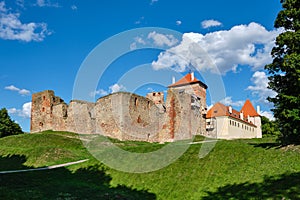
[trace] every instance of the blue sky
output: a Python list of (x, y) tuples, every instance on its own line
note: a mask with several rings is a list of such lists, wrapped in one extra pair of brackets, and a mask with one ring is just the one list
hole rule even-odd
[[(95, 90), (88, 91), (93, 100), (111, 92), (125, 90), (144, 95), (150, 91), (155, 90), (166, 91), (165, 86), (171, 83), (171, 75), (178, 79), (189, 71), (189, 66), (193, 66), (198, 79), (205, 81), (209, 74), (213, 74), (223, 80), (226, 95), (221, 99), (208, 97), (208, 105), (221, 101), (234, 107), (239, 110), (247, 97), (256, 105), (260, 105), (264, 115), (272, 117), (270, 110), (272, 106), (264, 99), (268, 96), (274, 96), (274, 92), (267, 89), (267, 75), (262, 66), (272, 61), (269, 55), (274, 42), (274, 38), (281, 32), (273, 28), (274, 21), (281, 7), (279, 0), (255, 0), (251, 1), (223, 0), (202, 1), (196, 0), (175, 1), (167, 0), (131, 0), (127, 1), (115, 0), (88, 0), (84, 1), (74, 0), (0, 0), (0, 106), (8, 109), (11, 117), (20, 124), (25, 131), (29, 131), (30, 123), (30, 110), (31, 94), (48, 89), (54, 90), (56, 94), (68, 102), (72, 99), (74, 86), (79, 70), (97, 46), (109, 38), (128, 30), (139, 28), (135, 35), (127, 35), (125, 39), (130, 51), (116, 59), (109, 65), (97, 83)], [(114, 44), (102, 55), (98, 55), (100, 62), (110, 52), (114, 52), (123, 44)], [(200, 54), (204, 50), (211, 60), (201, 60)], [(146, 33), (143, 27), (159, 27)], [(208, 88), (215, 88), (213, 83), (209, 83)], [(139, 85), (132, 86), (129, 80)], [(158, 82), (158, 77), (165, 80)], [(161, 28), (171, 30), (165, 32)], [(145, 48), (150, 46), (154, 49)]]

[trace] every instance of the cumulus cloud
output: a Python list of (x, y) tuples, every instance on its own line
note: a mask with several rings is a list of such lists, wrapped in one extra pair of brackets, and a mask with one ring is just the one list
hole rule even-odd
[(267, 97), (274, 97), (278, 94), (276, 92), (268, 88), (268, 83), (269, 81), (267, 76), (265, 72), (260, 71), (256, 71), (253, 75), (251, 79), (253, 85), (246, 87), (248, 88), (246, 89), (251, 91), (253, 95), (258, 96), (259, 98), (258, 102), (262, 103), (266, 105), (270, 105), (270, 103), (267, 99)]
[(268, 118), (269, 120), (274, 121), (275, 119), (273, 113), (269, 111), (261, 111), (259, 114), (262, 116), (264, 116)]
[(158, 47), (171, 47), (179, 43), (178, 39), (176, 39), (174, 35), (158, 33), (155, 31), (148, 33), (147, 37), (143, 36), (139, 36), (134, 38), (134, 42), (130, 44), (130, 49), (132, 50), (137, 49), (138, 45), (154, 45)]
[(192, 66), (198, 70), (203, 71), (208, 70), (212, 72), (224, 74), (229, 71), (236, 71), (238, 66), (251, 66), (253, 70), (262, 69), (266, 64), (271, 62), (272, 58), (270, 54), (271, 50), (274, 45), (275, 39), (282, 31), (278, 30), (267, 31), (262, 25), (253, 22), (248, 25), (240, 25), (232, 27), (230, 30), (225, 30), (208, 33), (204, 35), (197, 33), (187, 33), (183, 34), (181, 43), (165, 51), (160, 53), (157, 60), (152, 62), (153, 68), (157, 70), (167, 68), (180, 72), (186, 71), (188, 67)]
[(22, 89), (18, 88), (13, 85), (9, 85), (11, 86), (6, 86), (4, 89), (6, 90), (15, 91), (19, 93), (19, 94), (23, 96), (28, 95), (30, 95), (30, 91), (26, 89)]
[(160, 46), (158, 47), (166, 46), (170, 47), (175, 45), (179, 42), (178, 41), (173, 35), (169, 34), (164, 34), (158, 33), (154, 31), (148, 34), (148, 39), (152, 39), (155, 45)]
[(92, 97), (96, 95), (103, 96), (105, 96), (109, 94), (108, 91), (102, 90), (104, 89), (100, 89), (98, 90), (97, 90), (93, 92), (90, 93), (91, 98)]
[(120, 85), (116, 83), (116, 84), (113, 85), (109, 87), (110, 92), (113, 93), (121, 91), (125, 91), (127, 89), (122, 85)]
[(205, 20), (201, 22), (201, 26), (206, 29), (207, 28), (219, 26), (223, 25), (222, 24), (222, 23), (216, 20), (211, 19), (209, 20)]
[(107, 91), (103, 89), (100, 89), (90, 93), (91, 98), (92, 97), (96, 95), (103, 96), (105, 96), (111, 93), (119, 92), (122, 91), (126, 91), (126, 90), (125, 86), (115, 83), (117, 84), (114, 84), (110, 86), (109, 87)]
[(43, 41), (46, 36), (51, 34), (51, 33), (47, 28), (47, 24), (43, 23), (36, 23), (32, 22), (28, 23), (22, 23), (19, 18), (20, 18), (20, 13), (15, 12), (11, 12), (11, 9), (7, 9), (3, 0), (1, 3), (0, 1), (0, 38), (4, 39), (5, 40), (18, 40), (27, 42), (34, 41)]
[(238, 100), (240, 101), (233, 101), (231, 96), (227, 97), (226, 97), (219, 102), (223, 103), (224, 105), (236, 107), (240, 107), (244, 105), (244, 101)]
[(22, 109), (20, 109), (12, 108), (8, 109), (8, 113), (11, 114), (12, 114), (25, 118), (30, 118), (31, 116), (31, 110), (32, 102), (26, 102), (28, 103), (24, 103), (22, 107)]
[(178, 25), (178, 26), (182, 24), (182, 21), (178, 20), (176, 21), (176, 25)]

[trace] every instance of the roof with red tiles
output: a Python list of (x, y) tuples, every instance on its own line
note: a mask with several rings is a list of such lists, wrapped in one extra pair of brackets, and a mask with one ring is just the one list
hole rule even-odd
[(243, 112), (244, 114), (244, 116), (249, 116), (253, 117), (260, 116), (257, 112), (252, 104), (249, 99), (247, 99), (240, 112)]
[(197, 78), (192, 75), (192, 73), (189, 73), (187, 74), (182, 78), (178, 81), (177, 82), (170, 85), (167, 87), (176, 87), (186, 85), (195, 84), (197, 83), (201, 85), (206, 89), (208, 88), (208, 86), (202, 82), (197, 79)]
[[(229, 112), (230, 106), (226, 106), (223, 104), (219, 102), (218, 102), (210, 109), (208, 111), (206, 115), (206, 118), (211, 118), (215, 117), (226, 116), (237, 119), (238, 120), (248, 124), (256, 127), (254, 124), (248, 121), (247, 120), (247, 115), (244, 115), (244, 119), (241, 118), (240, 113), (240, 112), (236, 110), (231, 108), (231, 112)], [(250, 114), (249, 116), (251, 116)]]

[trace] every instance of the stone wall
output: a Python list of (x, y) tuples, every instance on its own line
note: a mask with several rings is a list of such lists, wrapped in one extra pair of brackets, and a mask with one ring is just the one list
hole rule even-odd
[[(76, 100), (72, 100), (68, 106), (60, 97), (56, 97), (53, 91), (49, 90), (33, 94), (32, 101), (31, 132), (37, 132), (46, 130), (65, 131), (88, 134), (99, 134), (122, 140), (133, 140), (155, 142), (162, 142), (178, 140), (191, 139), (193, 134), (198, 133), (203, 120), (205, 121), (200, 113), (200, 107), (196, 108), (192, 106), (192, 95), (188, 93), (181, 93), (177, 90), (169, 89), (165, 105), (157, 103), (158, 102), (132, 93), (122, 92), (114, 93), (99, 99), (94, 103)], [(157, 98), (163, 98), (163, 95), (157, 95)], [(199, 106), (202, 106), (200, 101)]]

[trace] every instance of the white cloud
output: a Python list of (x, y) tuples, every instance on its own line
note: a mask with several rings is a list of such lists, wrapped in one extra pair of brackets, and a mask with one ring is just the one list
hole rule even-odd
[(90, 93), (91, 98), (92, 97), (96, 95), (103, 96), (105, 96), (109, 94), (108, 92), (102, 89), (100, 89), (96, 91)]
[(131, 42), (130, 49), (133, 50), (137, 49), (137, 45), (140, 44), (145, 45), (146, 43), (146, 41), (141, 37), (136, 37), (135, 36), (134, 41), (132, 44)]
[(7, 90), (14, 91), (18, 91), (21, 90), (13, 85), (9, 85), (11, 86), (6, 86), (5, 89)]
[(178, 20), (176, 21), (176, 25), (178, 25), (178, 26), (182, 24), (182, 21)]
[(244, 101), (233, 101), (231, 95), (230, 97), (226, 97), (219, 102), (223, 103), (224, 105), (236, 107), (240, 107), (244, 105)]
[(141, 24), (144, 19), (144, 16), (143, 16), (138, 19), (140, 20), (135, 21), (135, 24)]
[(76, 5), (72, 5), (71, 8), (73, 10), (77, 10), (78, 9)]
[(153, 88), (149, 87), (147, 89), (148, 92), (154, 92), (155, 90)]
[(185, 33), (183, 34), (181, 43), (174, 47), (168, 49), (160, 54), (157, 60), (152, 63), (153, 68), (157, 70), (165, 68), (169, 68), (179, 72), (186, 71), (189, 66), (192, 66), (201, 71), (208, 70), (212, 72), (224, 74), (229, 71), (236, 71), (238, 66), (251, 66), (253, 70), (262, 69), (267, 64), (271, 62), (272, 58), (270, 54), (271, 50), (274, 45), (275, 39), (277, 35), (283, 31), (277, 30), (267, 31), (262, 25), (255, 23), (251, 23), (248, 25), (240, 25), (232, 27), (230, 30), (226, 30), (213, 32), (203, 35), (199, 33)]
[(261, 111), (259, 114), (262, 116), (264, 116), (268, 118), (269, 120), (274, 121), (275, 119), (273, 113), (269, 111)]
[(222, 23), (216, 20), (211, 19), (209, 20), (205, 20), (201, 22), (201, 26), (206, 29), (207, 28), (219, 26), (223, 25), (222, 24)]
[(157, 0), (151, 0), (150, 5), (152, 5), (157, 2), (159, 1)]
[(28, 102), (24, 104), (23, 103), (22, 109), (20, 109), (12, 108), (8, 109), (8, 112), (9, 114), (13, 114), (18, 116), (26, 118), (30, 118), (31, 116), (31, 110), (32, 102)]
[(36, 2), (36, 6), (43, 7), (56, 7), (57, 8), (61, 6), (57, 3), (54, 3), (49, 0), (37, 0)]
[(11, 86), (6, 86), (4, 89), (12, 91), (16, 91), (17, 92), (23, 96), (28, 95), (30, 95), (30, 91), (25, 89), (21, 89), (14, 86), (15, 85), (9, 85)]
[(148, 39), (152, 39), (155, 45), (160, 46), (158, 47), (166, 46), (170, 47), (175, 45), (179, 42), (178, 41), (173, 35), (169, 34), (164, 34), (158, 33), (154, 31), (148, 34)]
[(270, 105), (271, 104), (267, 99), (267, 97), (274, 97), (278, 94), (276, 92), (268, 88), (268, 83), (269, 81), (267, 76), (265, 72), (257, 71), (253, 74), (251, 80), (253, 84), (253, 85), (246, 87), (248, 88), (246, 89), (251, 91), (253, 95), (258, 96), (259, 98), (258, 102), (262, 103), (266, 105)]
[(24, 95), (30, 95), (30, 91), (25, 89), (21, 89), (20, 91), (19, 89), (19, 94)]
[(100, 89), (90, 93), (91, 98), (92, 97), (96, 95), (103, 96), (105, 96), (111, 93), (114, 93), (122, 91), (126, 91), (126, 89), (123, 85), (119, 84), (115, 83), (117, 84), (114, 84), (110, 86), (109, 87), (108, 91), (104, 90), (105, 89)]
[(16, 0), (16, 5), (20, 6), (20, 7), (24, 8), (24, 4), (25, 4), (24, 0)]
[(159, 47), (164, 47), (162, 46), (170, 47), (175, 45), (178, 44), (179, 41), (173, 35), (169, 34), (163, 34), (153, 31), (148, 34), (147, 37), (143, 36), (144, 35), (140, 36), (134, 38), (134, 42), (130, 44), (130, 49), (133, 50), (137, 49), (138, 45), (155, 45)]
[(34, 41), (43, 41), (46, 36), (51, 34), (51, 32), (47, 30), (47, 24), (43, 23), (36, 23), (32, 22), (28, 23), (22, 23), (19, 18), (20, 18), (20, 13), (15, 12), (17, 13), (10, 12), (11, 9), (7, 9), (5, 6), (5, 2), (3, 1), (1, 2), (0, 3), (0, 38), (4, 39), (5, 40), (18, 40), (27, 42)]
[(127, 89), (122, 85), (120, 85), (116, 83), (116, 84), (113, 85), (109, 87), (110, 92), (113, 93), (121, 91), (125, 91)]

